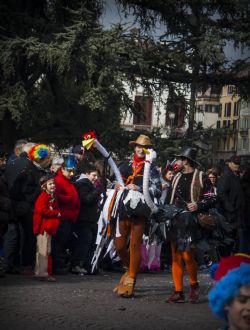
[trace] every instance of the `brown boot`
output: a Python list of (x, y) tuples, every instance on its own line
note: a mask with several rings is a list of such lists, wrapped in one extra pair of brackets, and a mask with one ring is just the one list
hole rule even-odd
[(134, 288), (136, 280), (128, 275), (124, 278), (124, 280), (122, 284), (118, 286), (117, 294), (122, 297), (129, 298), (133, 297), (134, 295)]
[(194, 303), (198, 302), (199, 298), (200, 288), (198, 282), (197, 284), (191, 285), (190, 286), (189, 301), (190, 303)]
[(126, 275), (127, 277), (129, 273), (128, 269), (122, 276), (119, 283), (113, 290), (114, 293), (117, 293), (118, 289), (118, 287), (122, 285), (124, 281), (124, 280), (126, 277)]
[(172, 295), (170, 296), (166, 302), (171, 303), (185, 303), (185, 297), (183, 291), (174, 291)]

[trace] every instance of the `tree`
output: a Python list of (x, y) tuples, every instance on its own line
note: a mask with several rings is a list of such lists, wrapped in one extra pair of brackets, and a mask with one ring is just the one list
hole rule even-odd
[(188, 135), (192, 136), (194, 125), (195, 99), (195, 94), (198, 89), (204, 89), (209, 85), (217, 85), (222, 86), (226, 84), (231, 84), (236, 85), (241, 95), (246, 96), (250, 96), (250, 81), (249, 58), (245, 60), (238, 60), (230, 61), (225, 52), (225, 44), (231, 42), (237, 47), (243, 48), (250, 46), (250, 36), (248, 32), (250, 27), (250, 6), (249, 2), (245, 0), (237, 1), (232, 0), (227, 2), (221, 1), (183, 0), (179, 1), (163, 0), (157, 0), (153, 1), (147, 0), (119, 0), (126, 12), (132, 11), (140, 23), (141, 28), (146, 32), (150, 31), (161, 21), (164, 26), (165, 30), (159, 39), (161, 42), (158, 46), (158, 54), (151, 63), (151, 67), (155, 69), (154, 78), (159, 80), (167, 85), (171, 82), (186, 84), (190, 87), (190, 92), (188, 126)]
[[(41, 0), (37, 1), (28, 0), (24, 2), (16, 1), (2, 1), (0, 7), (0, 93), (1, 97), (0, 106), (0, 118), (3, 118), (2, 125), (10, 129), (4, 130), (13, 133), (13, 121), (19, 128), (19, 134), (27, 136), (36, 141), (53, 142), (59, 145), (78, 142), (82, 133), (90, 129), (95, 129), (101, 137), (107, 138), (106, 132), (119, 131), (120, 125), (121, 112), (132, 108), (132, 103), (126, 92), (124, 82), (130, 80), (132, 84), (134, 80), (128, 53), (132, 55), (141, 51), (120, 25), (105, 31), (98, 22), (102, 9), (102, 1), (95, 0), (87, 1), (74, 0), (52, 1)], [(6, 136), (2, 136), (6, 142)]]

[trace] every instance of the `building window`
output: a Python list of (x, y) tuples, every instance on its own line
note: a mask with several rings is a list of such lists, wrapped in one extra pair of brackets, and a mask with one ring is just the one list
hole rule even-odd
[(198, 105), (197, 108), (198, 112), (203, 112), (203, 105)]
[(234, 93), (235, 87), (233, 85), (229, 85), (227, 88), (227, 93), (228, 95), (232, 95)]
[(224, 117), (230, 117), (231, 115), (231, 102), (229, 103), (225, 103), (225, 106)]
[(219, 110), (218, 117), (221, 117), (222, 111), (222, 104), (219, 105)]
[(238, 125), (236, 124), (238, 124), (238, 120), (233, 120), (233, 129), (236, 130)]
[(151, 126), (152, 122), (152, 116), (153, 98), (150, 96), (140, 96), (136, 95), (135, 97), (134, 104), (135, 111), (133, 120), (133, 124), (136, 125), (147, 125)]
[(219, 128), (221, 127), (221, 122), (219, 121), (217, 121), (217, 123), (216, 127)]
[(218, 105), (215, 105), (215, 112), (219, 114), (220, 110), (220, 105), (216, 104)]
[(239, 109), (238, 105), (239, 103), (238, 102), (234, 102), (234, 116), (237, 117), (238, 117), (239, 113)]
[(246, 130), (250, 128), (250, 127), (249, 123), (250, 125), (250, 120), (247, 118), (242, 118), (240, 121), (240, 129), (244, 129)]
[(210, 113), (219, 113), (219, 107), (218, 105), (206, 104), (205, 105), (205, 112)]
[(223, 120), (223, 128), (231, 127), (230, 126), (230, 120)]
[(241, 144), (242, 150), (247, 150), (248, 148), (248, 138), (247, 137), (243, 137), (241, 142), (243, 142)]

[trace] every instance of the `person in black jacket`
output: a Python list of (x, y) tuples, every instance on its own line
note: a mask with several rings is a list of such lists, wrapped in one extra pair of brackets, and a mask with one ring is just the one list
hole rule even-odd
[(6, 181), (4, 177), (5, 161), (5, 157), (4, 155), (0, 153), (0, 277), (4, 275), (4, 269), (3, 250), (3, 246), (4, 234), (6, 233), (8, 226), (8, 224), (11, 220), (13, 216), (12, 208), (11, 205), (11, 201), (9, 197), (8, 188)]
[(85, 171), (85, 174), (82, 174), (75, 184), (80, 198), (80, 212), (77, 220), (74, 226), (73, 231), (73, 235), (75, 238), (73, 245), (72, 251), (71, 266), (71, 273), (82, 274), (90, 273), (90, 266), (91, 259), (93, 255), (97, 230), (97, 223), (99, 215), (98, 212), (98, 205), (102, 188), (96, 188), (95, 183), (98, 178), (99, 174), (97, 169), (94, 165), (89, 165)]
[(225, 248), (220, 248), (220, 256), (228, 256), (235, 250), (234, 252), (239, 252), (240, 240), (239, 234), (241, 230), (240, 229), (244, 227), (244, 195), (242, 187), (240, 182), (240, 178), (238, 173), (240, 165), (240, 158), (236, 156), (232, 156), (227, 162), (227, 166), (218, 181), (217, 189), (218, 205), (218, 210), (234, 228), (233, 239), (234, 237), (234, 246), (230, 246)]
[[(21, 233), (21, 227), (19, 219), (20, 214), (23, 208), (21, 203), (19, 203), (11, 198), (11, 202), (14, 215), (8, 222), (8, 227), (7, 232), (4, 237), (4, 252), (5, 272), (13, 274), (19, 273), (20, 259)], [(20, 173), (30, 166), (31, 162), (28, 156), (28, 153), (31, 148), (34, 147), (35, 143), (30, 142), (25, 144), (22, 148), (20, 155), (14, 159), (9, 159), (6, 165), (4, 174), (6, 182), (8, 186), (8, 190), (11, 190), (16, 180)]]
[(245, 200), (244, 215), (244, 226), (242, 230), (242, 243), (240, 247), (240, 252), (242, 252), (250, 255), (250, 203), (246, 201), (250, 201), (250, 167), (249, 165), (242, 177), (241, 182), (243, 190)]
[(46, 169), (50, 166), (51, 160), (49, 147), (42, 144), (37, 144), (30, 149), (28, 155), (30, 160), (25, 168), (18, 174), (10, 188), (10, 196), (13, 202), (15, 215), (21, 226), (22, 240), (21, 249), (21, 264), (24, 268), (24, 272), (28, 274), (32, 273), (35, 262), (36, 241), (33, 231), (33, 218), (34, 204), (41, 191), (39, 181), (41, 177), (47, 173)]

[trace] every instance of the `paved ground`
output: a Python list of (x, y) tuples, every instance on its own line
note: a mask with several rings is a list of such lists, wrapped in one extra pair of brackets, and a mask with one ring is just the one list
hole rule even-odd
[[(0, 278), (0, 330), (13, 330), (18, 329), (22, 330), (79, 329), (100, 329), (104, 330), (119, 329), (158, 330), (162, 329), (173, 330), (211, 330), (216, 329), (221, 325), (212, 315), (208, 307), (206, 296), (212, 284), (208, 274), (200, 274), (200, 280), (202, 296), (199, 304), (192, 305), (188, 303), (182, 304), (168, 304), (163, 301), (172, 291), (172, 283), (170, 274), (163, 272), (155, 274), (139, 274), (136, 290), (136, 297), (132, 299), (120, 298), (111, 293), (121, 274), (108, 272), (100, 275), (84, 276), (69, 275), (57, 277), (58, 281), (54, 283), (39, 282), (31, 278), (18, 275), (9, 275), (4, 278)], [(186, 290), (188, 289), (186, 278)]]

